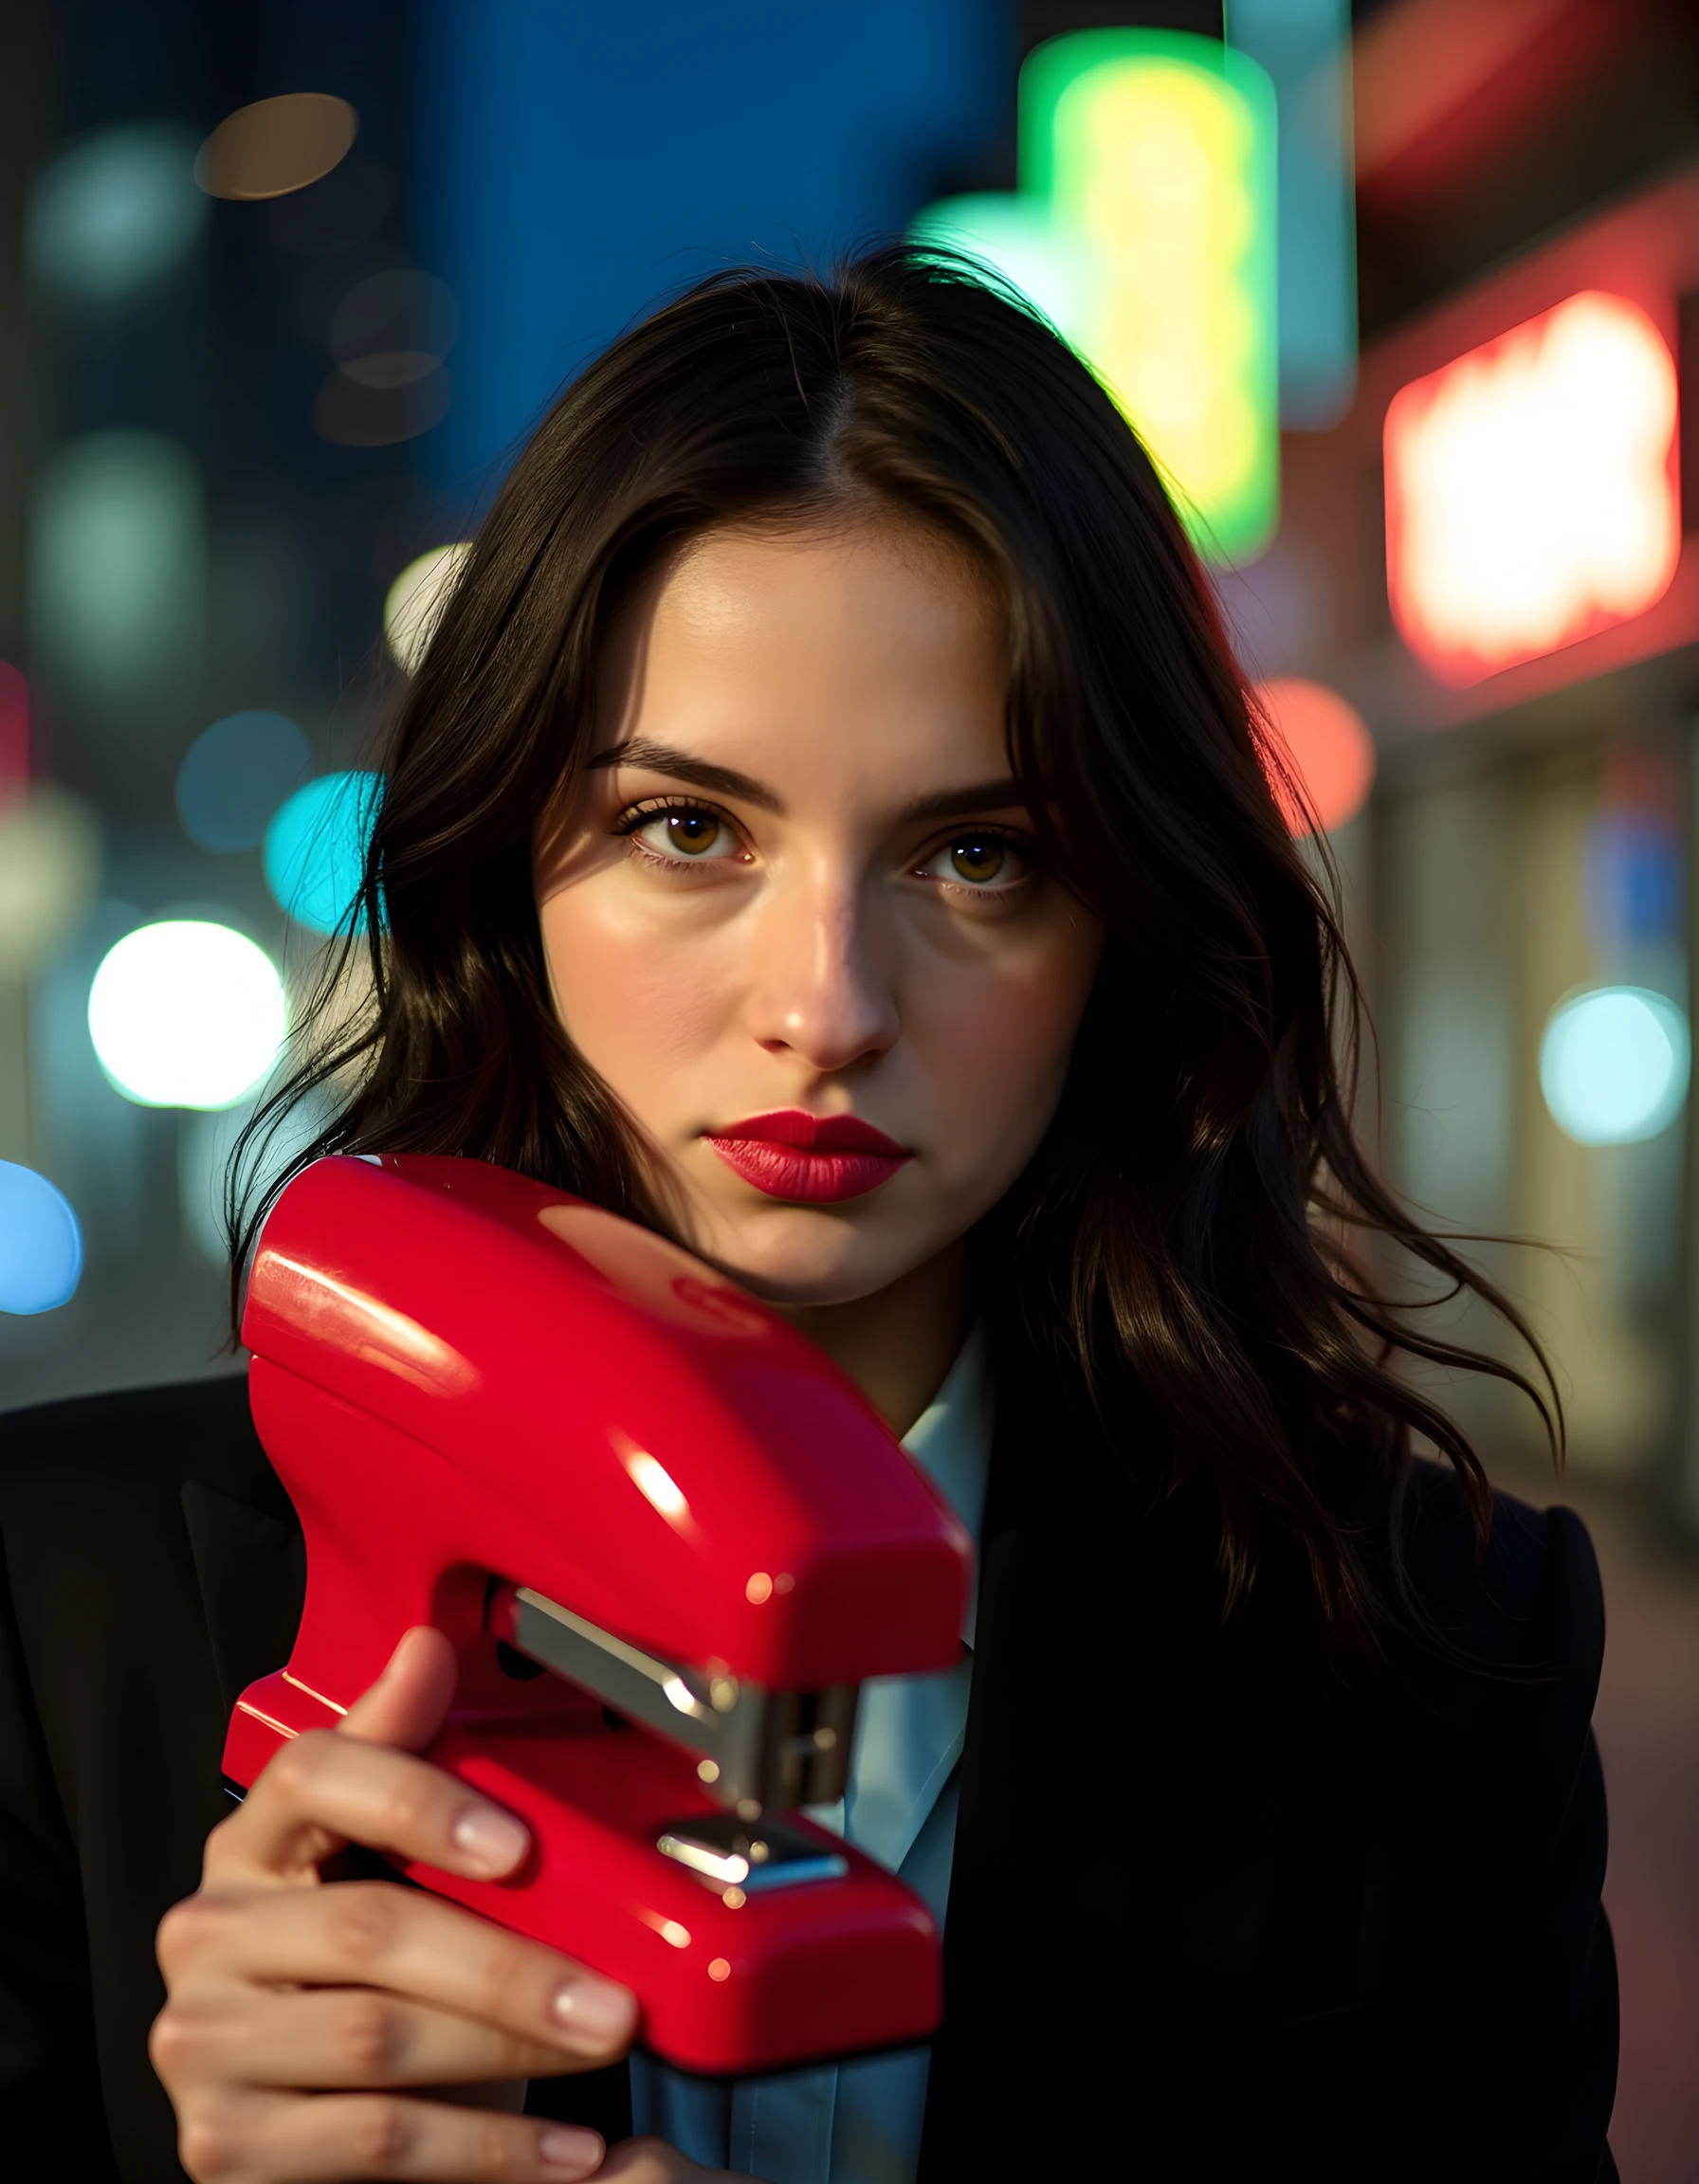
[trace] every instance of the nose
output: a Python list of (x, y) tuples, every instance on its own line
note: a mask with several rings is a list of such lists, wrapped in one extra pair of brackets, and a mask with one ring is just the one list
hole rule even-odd
[(840, 1072), (879, 1057), (893, 1046), (900, 1032), (900, 1015), (888, 937), (869, 929), (868, 912), (851, 877), (820, 874), (806, 888), (776, 890), (752, 942), (755, 957), (750, 984), (751, 1028), (760, 1045), (775, 1055), (790, 1052), (820, 1073)]

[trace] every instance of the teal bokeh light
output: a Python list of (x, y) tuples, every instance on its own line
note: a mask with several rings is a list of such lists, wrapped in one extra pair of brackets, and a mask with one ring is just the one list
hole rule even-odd
[(31, 527), (30, 610), (32, 638), (38, 658), (67, 689), (85, 699), (132, 714), (136, 704), (181, 690), (193, 675), (204, 647), (206, 567), (202, 482), (197, 459), (183, 444), (153, 432), (115, 429), (86, 433), (59, 446), (36, 478)]
[(305, 737), (293, 721), (273, 711), (246, 711), (220, 719), (196, 737), (182, 761), (176, 784), (177, 810), (187, 833), (203, 847), (225, 854), (257, 846), (263, 840), (271, 818), (310, 770), (311, 753)]
[(282, 907), (299, 922), (320, 934), (364, 930), (365, 919), (357, 901), (366, 852), (381, 797), (381, 778), (374, 773), (350, 771), (319, 776), (293, 793), (274, 815), (265, 834), (264, 862), (267, 883)]
[(209, 202), (192, 179), (197, 133), (170, 122), (135, 122), (103, 129), (69, 148), (36, 178), (27, 217), (27, 247), (32, 272), (46, 283), (89, 303), (117, 301), (148, 286), (185, 258), (204, 226)]
[(1071, 338), (1082, 321), (1091, 277), (1090, 257), (1069, 232), (1051, 222), (1047, 205), (1013, 192), (987, 192), (941, 200), (926, 208), (910, 225), (909, 237), (918, 244), (965, 253), (984, 264), (1017, 291), (1067, 338)]
[(1640, 987), (1612, 986), (1579, 992), (1561, 1003), (1549, 1019), (1541, 1046), (1540, 1080), (1549, 1112), (1565, 1134), (1581, 1144), (1597, 1146), (1637, 1142), (1661, 1134), (1680, 1113), (1689, 1084), (1690, 1033), (1684, 1011), (1665, 995)]
[(1273, 82), (1278, 102), (1277, 175), (1278, 357), (1281, 423), (1288, 428), (1320, 430), (1336, 424), (1350, 406), (1356, 389), (1358, 335), (1350, 17), (1349, 0), (1225, 0), (1225, 35), (1230, 44), (1260, 64)]
[(83, 1264), (83, 1246), (80, 1224), (68, 1199), (45, 1176), (20, 1164), (0, 1160), (0, 1312), (27, 1317), (53, 1310), (68, 1301), (78, 1286)]

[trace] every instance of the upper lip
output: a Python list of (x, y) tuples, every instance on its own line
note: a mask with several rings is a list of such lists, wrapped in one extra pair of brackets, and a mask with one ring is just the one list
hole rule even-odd
[(852, 1115), (817, 1117), (798, 1109), (784, 1109), (747, 1118), (711, 1130), (707, 1135), (724, 1139), (757, 1140), (790, 1145), (814, 1152), (855, 1153), (896, 1158), (909, 1157), (906, 1149), (868, 1122)]

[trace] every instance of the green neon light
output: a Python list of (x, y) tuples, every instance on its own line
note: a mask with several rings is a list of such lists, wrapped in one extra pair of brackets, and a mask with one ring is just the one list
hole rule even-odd
[(1189, 33), (1106, 29), (1067, 35), (1035, 49), (1020, 71), (1020, 193), (950, 199), (924, 211), (911, 229), (917, 240), (952, 244), (979, 255), (1043, 312), (1090, 366), (1128, 418), (1164, 476), (1196, 546), (1212, 562), (1243, 563), (1266, 547), (1277, 525), (1279, 467), (1275, 221), (1276, 95), (1266, 72), (1242, 53)]
[(1214, 560), (1244, 561), (1268, 544), (1278, 517), (1278, 380), (1275, 232), (1276, 97), (1267, 73), (1246, 56), (1215, 41), (1177, 32), (1105, 29), (1056, 38), (1029, 56), (1020, 77), (1021, 193), (1049, 203), (1053, 224), (1082, 240), (1093, 262), (1090, 300), (1072, 337), (1167, 476), (1196, 544)]

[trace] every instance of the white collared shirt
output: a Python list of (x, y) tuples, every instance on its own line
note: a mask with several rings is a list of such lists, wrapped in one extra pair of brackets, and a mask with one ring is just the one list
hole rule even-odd
[[(686, 2077), (642, 2054), (630, 2059), (634, 2129), (666, 2139), (703, 2167), (731, 2169), (779, 2184), (913, 2184), (917, 2170), (930, 2054), (924, 2047), (840, 2065), (827, 2064), (729, 2084)], [(939, 1675), (871, 1679), (863, 1685), (847, 1795), (836, 1807), (811, 1809), (811, 1815), (900, 1875), (943, 1924), (958, 1813), (956, 1772), (965, 1730), (976, 1605), (970, 1593), (961, 1662)], [(974, 1330), (932, 1402), (902, 1445), (940, 1488), (977, 1543), (989, 1468), (992, 1414), (984, 1333)]]

